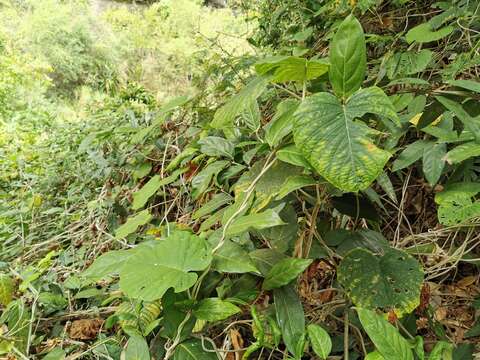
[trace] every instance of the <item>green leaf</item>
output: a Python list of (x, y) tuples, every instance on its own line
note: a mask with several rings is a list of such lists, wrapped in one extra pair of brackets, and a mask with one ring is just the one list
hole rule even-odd
[(277, 263), (271, 268), (264, 281), (263, 286), (263, 290), (271, 290), (288, 284), (295, 279), (311, 264), (312, 260), (310, 259), (286, 258)]
[(81, 275), (88, 280), (89, 283), (97, 281), (106, 277), (118, 274), (121, 266), (118, 264), (123, 264), (131, 255), (132, 253), (128, 251), (124, 250), (114, 250), (106, 253), (95, 259), (95, 261), (90, 265), (88, 269), (84, 271)]
[(422, 158), (425, 149), (429, 147), (433, 146), (434, 143), (429, 141), (423, 140), (418, 140), (413, 143), (408, 145), (397, 158), (394, 162), (392, 168), (392, 172), (395, 172), (409, 166), (421, 158)]
[(285, 182), (280, 189), (276, 198), (276, 200), (281, 200), (290, 193), (294, 191), (307, 186), (311, 186), (317, 184), (317, 181), (311, 177), (306, 175), (299, 175), (293, 176), (288, 178)]
[(330, 337), (327, 331), (318, 325), (312, 324), (307, 326), (307, 329), (309, 338), (311, 342), (312, 347), (316, 355), (322, 359), (326, 359), (330, 353), (332, 349), (332, 342)]
[(257, 268), (249, 257), (247, 251), (243, 249), (240, 245), (230, 240), (226, 240), (223, 246), (215, 253), (212, 266), (213, 269), (219, 272), (230, 273), (244, 273), (251, 272), (258, 273)]
[(251, 258), (255, 265), (263, 276), (267, 276), (268, 273), (273, 266), (278, 262), (287, 257), (287, 256), (275, 250), (271, 249), (258, 249), (249, 253), (249, 257)]
[(288, 204), (283, 208), (279, 214), (281, 218), (285, 223), (285, 225), (276, 226), (258, 231), (260, 237), (267, 240), (271, 248), (284, 253), (292, 249), (297, 239), (298, 228), (299, 230), (297, 215), (295, 209), (292, 205)]
[(220, 161), (216, 161), (208, 165), (202, 170), (191, 180), (192, 188), (192, 195), (194, 199), (198, 199), (207, 189), (212, 179), (230, 163), (226, 160), (222, 160)]
[(148, 201), (158, 190), (162, 186), (168, 185), (176, 180), (179, 176), (187, 171), (187, 168), (183, 168), (175, 171), (169, 176), (162, 179), (160, 175), (156, 175), (151, 178), (141, 189), (136, 191), (133, 195), (133, 202), (132, 209), (137, 210), (143, 207)]
[[(176, 348), (173, 358), (173, 360), (219, 360), (215, 352), (214, 352), (210, 343), (206, 341), (203, 346), (201, 341), (196, 339), (191, 339), (179, 344)], [(204, 351), (204, 346), (209, 350), (211, 351)]]
[(450, 184), (441, 192), (435, 195), (435, 202), (439, 205), (438, 210), (438, 217), (441, 224), (448, 225), (457, 225), (480, 215), (480, 201), (475, 201), (471, 199), (480, 192), (480, 183), (466, 182)]
[(13, 298), (14, 288), (14, 282), (12, 278), (6, 274), (4, 274), (0, 273), (0, 305), (6, 306), (11, 302)]
[(253, 131), (257, 131), (260, 128), (261, 124), (261, 113), (256, 99), (254, 99), (246, 106), (242, 114), (242, 117), (245, 123), (249, 129)]
[(444, 341), (438, 341), (432, 350), (429, 355), (428, 360), (452, 360), (453, 356), (454, 345)]
[(259, 61), (255, 66), (257, 73), (261, 75), (271, 73), (272, 77), (271, 81), (276, 82), (298, 81), (301, 82), (317, 78), (324, 74), (328, 71), (329, 65), (325, 61), (319, 60), (308, 60), (304, 58), (293, 56), (275, 56), (277, 57), (272, 57)]
[(327, 93), (318, 93), (306, 99), (300, 106), (296, 113), (296, 121), (294, 127), (294, 137), (296, 145), (321, 176), (343, 191), (356, 191), (365, 189), (383, 172), (383, 168), (390, 157), (390, 153), (379, 148), (373, 143), (372, 138), (376, 131), (368, 127), (362, 121), (353, 121), (368, 113), (372, 113), (398, 121), (397, 116), (390, 101), (380, 88), (372, 87), (357, 92), (348, 99), (345, 105), (342, 105), (336, 97)]
[(311, 166), (306, 158), (298, 148), (293, 144), (284, 147), (276, 152), (276, 157), (283, 162), (293, 165), (309, 169)]
[(122, 355), (122, 358), (130, 360), (149, 360), (151, 359), (147, 342), (141, 335), (137, 334), (131, 334), (124, 352)]
[(64, 360), (66, 356), (66, 352), (61, 348), (60, 347), (56, 347), (47, 354), (42, 360)]
[(220, 157), (224, 156), (233, 159), (234, 153), (234, 144), (228, 140), (221, 137), (215, 136), (209, 136), (199, 140), (198, 143), (200, 146), (200, 151), (204, 154), (215, 157)]
[(445, 165), (446, 145), (445, 143), (440, 143), (438, 144), (433, 144), (425, 148), (423, 154), (423, 171), (427, 180), (432, 187), (438, 182), (443, 171)]
[(120, 271), (120, 288), (127, 296), (147, 301), (151, 301), (161, 298), (168, 289), (173, 287), (176, 293), (189, 289), (197, 281), (197, 274), (191, 271), (200, 271), (205, 269), (210, 263), (212, 259), (210, 246), (205, 240), (186, 232), (176, 231), (163, 241), (155, 241), (140, 247), (126, 260)]
[(402, 78), (407, 76), (418, 73), (424, 70), (428, 65), (431, 62), (433, 53), (427, 49), (423, 49), (419, 51), (408, 51), (399, 53), (395, 53), (392, 57), (389, 58), (386, 64), (387, 72), (387, 76), (391, 79), (398, 77)]
[(470, 158), (480, 156), (480, 143), (475, 142), (471, 141), (473, 142), (468, 142), (460, 145), (456, 147), (449, 151), (446, 155), (446, 161), (450, 164), (456, 164), (460, 163), (465, 160)]
[(191, 219), (196, 220), (206, 215), (210, 215), (216, 210), (222, 206), (231, 202), (234, 199), (228, 194), (224, 193), (220, 193), (213, 196), (213, 198), (205, 204), (199, 209), (194, 212)]
[(369, 336), (378, 351), (385, 359), (406, 360), (414, 360), (413, 354), (408, 341), (401, 336), (396, 328), (392, 325), (383, 317), (370, 310), (359, 308), (357, 308), (358, 315), (363, 327)]
[(406, 35), (406, 39), (408, 43), (416, 42), (421, 43), (426, 43), (439, 40), (447, 36), (454, 31), (454, 26), (447, 26), (435, 31), (431, 29), (430, 23), (423, 23), (411, 29), (410, 29)]
[(393, 202), (397, 203), (397, 197), (392, 183), (390, 179), (387, 174), (384, 172), (377, 178), (377, 182), (380, 187), (384, 190), (387, 195)]
[(144, 225), (148, 223), (152, 219), (152, 215), (150, 214), (148, 210), (144, 210), (129, 218), (128, 218), (126, 222), (117, 229), (116, 228), (115, 236), (117, 239), (125, 237), (135, 232), (139, 227)]
[(244, 111), (247, 106), (251, 104), (252, 101), (257, 99), (265, 89), (270, 79), (268, 76), (260, 76), (251, 81), (236, 95), (231, 98), (227, 103), (217, 110), (210, 125), (214, 128), (221, 128), (227, 126), (227, 127), (232, 125), (236, 117)]
[(281, 329), (283, 340), (288, 350), (296, 359), (300, 359), (304, 351), (305, 339), (305, 318), (302, 304), (293, 286), (289, 285), (274, 290), (274, 301), (277, 321)]
[(230, 302), (222, 300), (218, 298), (208, 298), (200, 301), (197, 307), (194, 311), (196, 317), (201, 320), (212, 321), (218, 321), (223, 320), (242, 311), (240, 308)]
[(364, 360), (385, 360), (385, 359), (379, 352), (375, 351), (368, 354), (367, 355)]
[(284, 223), (277, 213), (273, 209), (268, 209), (263, 212), (241, 216), (232, 221), (226, 232), (226, 234), (230, 236), (239, 234), (250, 229), (256, 229), (258, 230), (280, 225), (283, 225)]
[(366, 48), (364, 32), (360, 23), (353, 15), (349, 15), (341, 24), (336, 32), (330, 45), (330, 54), (329, 54), (331, 66), (329, 71), (330, 81), (336, 96), (346, 99), (361, 87), (366, 74)]
[(292, 131), (293, 125), (293, 116), (299, 104), (298, 100), (291, 99), (287, 99), (278, 104), (276, 112), (272, 119), (265, 128), (265, 140), (272, 148), (278, 146), (284, 137), (288, 135)]
[(473, 133), (477, 142), (480, 142), (480, 116), (475, 117), (471, 117), (463, 107), (462, 105), (448, 98), (440, 96), (437, 96), (436, 99), (448, 110), (453, 112), (458, 119), (464, 124), (467, 129)]
[(365, 249), (358, 248), (349, 252), (344, 258), (338, 268), (338, 280), (345, 289), (348, 295), (354, 304), (361, 307), (371, 309), (381, 308), (387, 311), (396, 310), (398, 314), (408, 313), (414, 310), (419, 304), (421, 287), (423, 282), (423, 272), (420, 265), (416, 259), (404, 252), (393, 248), (389, 249), (381, 256), (376, 256), (371, 252)]
[(480, 82), (475, 81), (471, 80), (448, 80), (447, 83), (453, 86), (459, 87), (475, 92), (480, 93)]

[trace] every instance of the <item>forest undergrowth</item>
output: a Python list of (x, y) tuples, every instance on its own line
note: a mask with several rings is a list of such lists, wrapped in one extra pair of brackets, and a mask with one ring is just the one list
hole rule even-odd
[(466, 360), (480, 358), (480, 81), (480, 3), (476, 1), (289, 0), (231, 1), (226, 9), (213, 9), (196, 0), (162, 0), (134, 6), (123, 1), (95, 14), (89, 1), (31, 0), (3, 0), (0, 9), (0, 359), (124, 359), (225, 360), (268, 359)]

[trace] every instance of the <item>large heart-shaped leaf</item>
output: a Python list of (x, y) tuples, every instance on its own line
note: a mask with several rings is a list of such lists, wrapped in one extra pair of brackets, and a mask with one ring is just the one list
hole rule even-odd
[(364, 32), (360, 23), (353, 15), (349, 15), (342, 23), (334, 36), (330, 46), (330, 58), (331, 66), (329, 71), (330, 81), (336, 95), (343, 98), (346, 98), (360, 88), (365, 77), (366, 67), (366, 48)]
[(387, 310), (396, 310), (399, 314), (411, 312), (419, 305), (420, 292), (423, 281), (423, 272), (418, 261), (406, 253), (396, 249), (388, 249), (383, 256), (377, 256), (365, 249), (358, 248), (351, 251), (345, 256), (338, 269), (338, 280), (346, 290), (353, 303), (364, 308), (371, 309), (379, 308)]
[(202, 271), (209, 265), (212, 259), (210, 247), (206, 241), (190, 233), (177, 231), (165, 240), (151, 243), (150, 246), (143, 246), (127, 259), (120, 271), (120, 288), (130, 297), (150, 301), (161, 298), (168, 289), (173, 287), (176, 293), (191, 288), (197, 279), (197, 274), (190, 271)]
[(370, 310), (358, 308), (357, 311), (362, 325), (380, 354), (386, 359), (405, 360), (413, 360), (413, 353), (410, 345), (407, 340), (400, 335), (397, 329), (381, 316)]
[(372, 142), (372, 136), (377, 133), (362, 122), (355, 120), (368, 113), (376, 114), (397, 121), (397, 116), (390, 101), (380, 88), (374, 87), (360, 90), (353, 95), (343, 105), (334, 95), (327, 93), (318, 93), (306, 99), (300, 106), (295, 115), (296, 120), (294, 126), (294, 139), (297, 146), (321, 176), (343, 191), (356, 191), (366, 189), (382, 172), (384, 166), (390, 157), (390, 153), (379, 148)]

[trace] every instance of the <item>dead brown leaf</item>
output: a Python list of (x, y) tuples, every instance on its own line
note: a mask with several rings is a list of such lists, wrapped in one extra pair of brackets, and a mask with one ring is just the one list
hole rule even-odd
[(71, 339), (84, 340), (90, 340), (96, 338), (105, 320), (98, 318), (93, 319), (85, 319), (77, 320), (73, 321), (71, 326), (69, 330), (69, 335)]

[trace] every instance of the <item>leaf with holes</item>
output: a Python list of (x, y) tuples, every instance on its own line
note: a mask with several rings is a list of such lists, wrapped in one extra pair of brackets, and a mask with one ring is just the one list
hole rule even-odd
[(480, 183), (466, 182), (449, 184), (443, 191), (435, 195), (435, 202), (439, 205), (438, 210), (438, 217), (441, 224), (448, 225), (457, 225), (475, 217), (480, 216), (480, 201), (472, 199), (480, 192)]
[(120, 288), (127, 296), (147, 301), (151, 301), (161, 298), (169, 288), (174, 288), (175, 292), (179, 292), (189, 289), (197, 281), (197, 275), (193, 272), (204, 270), (210, 263), (212, 259), (210, 246), (205, 240), (187, 232), (176, 231), (163, 241), (157, 241), (146, 244), (132, 254), (126, 261), (120, 271)]
[(354, 94), (343, 105), (334, 95), (327, 93), (318, 93), (307, 98), (300, 106), (295, 115), (294, 138), (296, 145), (318, 173), (335, 186), (344, 191), (356, 191), (366, 189), (383, 172), (383, 168), (391, 155), (388, 151), (383, 150), (376, 146), (372, 137), (378, 133), (357, 119), (368, 113), (371, 113), (398, 121), (397, 116), (390, 101), (380, 88), (374, 87), (360, 90)]
[(377, 255), (365, 249), (358, 248), (349, 252), (344, 258), (338, 268), (338, 279), (341, 284), (354, 304), (363, 308), (374, 309), (395, 310), (399, 315), (413, 311), (419, 305), (420, 292), (423, 281), (423, 272), (417, 260), (405, 252), (395, 249), (387, 249), (383, 255)]

